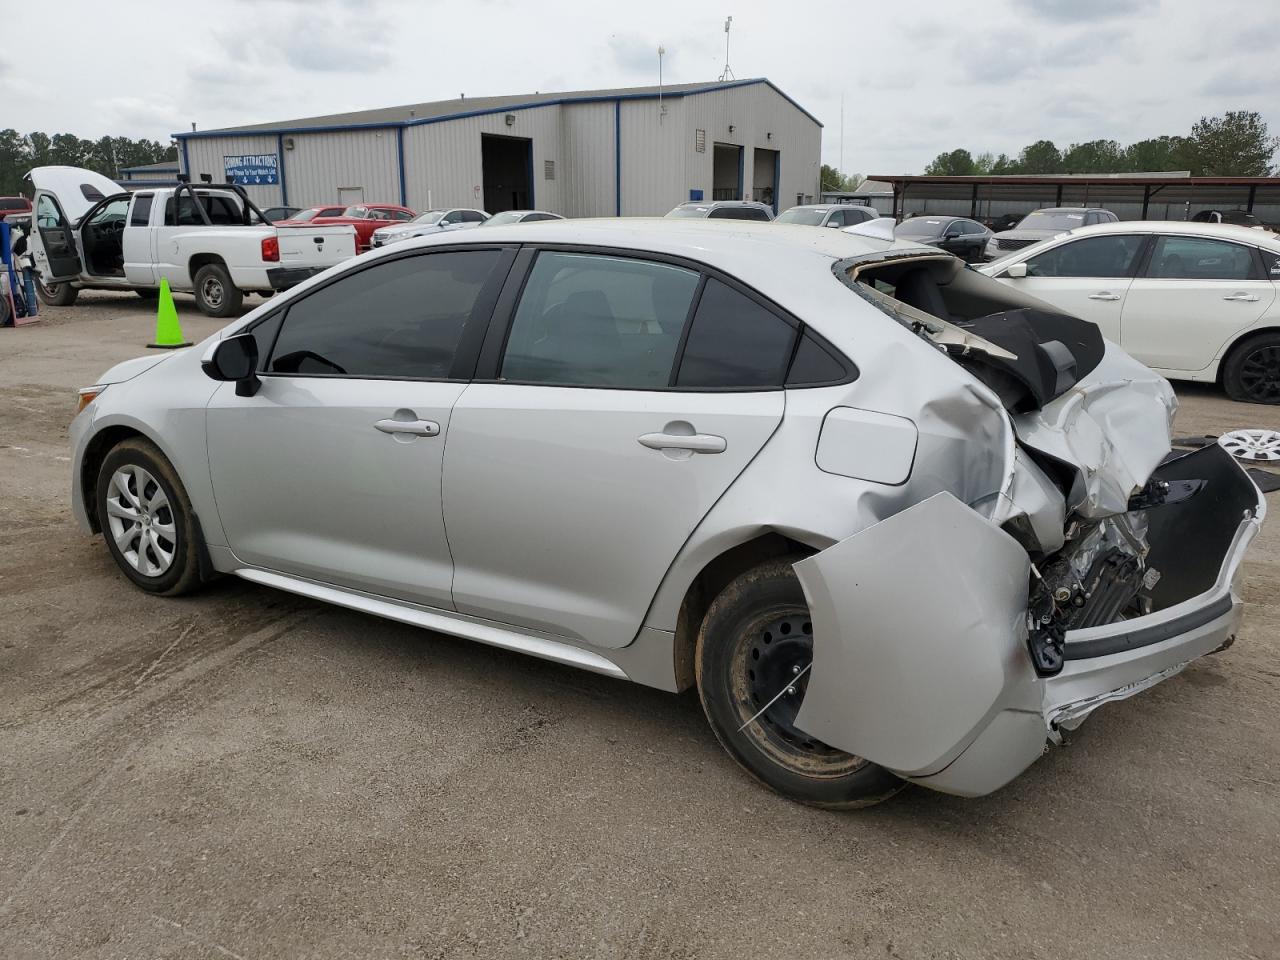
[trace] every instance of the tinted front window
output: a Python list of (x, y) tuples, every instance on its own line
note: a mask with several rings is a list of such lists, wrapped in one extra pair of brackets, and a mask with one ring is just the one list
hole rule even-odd
[(758, 208), (736, 207), (723, 207), (713, 209), (708, 218), (717, 218), (760, 221), (769, 221), (769, 216), (765, 211)]
[(1208, 238), (1163, 236), (1158, 238), (1147, 271), (1148, 277), (1164, 279), (1229, 280), (1257, 279), (1251, 248), (1242, 245)]
[(380, 377), (447, 378), (465, 324), (501, 256), (498, 251), (478, 250), (426, 254), (385, 262), (348, 275), (290, 304), (268, 368), (270, 373)]
[(679, 267), (642, 260), (572, 253), (542, 252), (537, 257), (513, 319), (500, 376), (514, 381), (657, 389), (667, 388), (681, 333), (698, 281), (698, 273)]
[(1027, 261), (1028, 276), (1041, 277), (1085, 277), (1118, 278), (1129, 276), (1144, 240), (1140, 235), (1090, 237), (1063, 244)]
[(826, 214), (826, 210), (792, 208), (784, 212), (777, 217), (777, 223), (789, 223), (816, 226), (821, 225)]
[(686, 387), (739, 388), (777, 387), (782, 385), (791, 356), (796, 334), (794, 326), (748, 297), (715, 279), (708, 279), (696, 311), (679, 370), (677, 385)]
[(1084, 225), (1085, 214), (1081, 212), (1047, 211), (1037, 211), (1028, 215), (1017, 225), (1017, 229), (1056, 230), (1064, 231), (1076, 228)]
[(464, 210), (460, 212), (462, 222), (470, 222), (481, 223), (485, 221), (485, 217), (478, 211), (474, 210)]
[(148, 226), (153, 199), (153, 194), (139, 194), (135, 196), (129, 222), (131, 226)]
[(917, 217), (903, 220), (894, 231), (896, 235), (907, 237), (921, 237), (930, 238), (940, 236), (949, 222), (945, 218), (929, 217)]

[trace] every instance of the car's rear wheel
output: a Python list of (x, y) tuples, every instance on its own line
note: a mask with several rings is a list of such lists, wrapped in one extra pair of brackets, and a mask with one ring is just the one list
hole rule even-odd
[(1222, 377), (1224, 389), (1230, 398), (1237, 401), (1268, 404), (1280, 404), (1280, 333), (1263, 333), (1245, 340), (1234, 348), (1223, 367)]
[(37, 278), (35, 283), (37, 295), (41, 302), (50, 306), (69, 306), (75, 303), (79, 293), (79, 289), (68, 282), (61, 282), (47, 283)]
[(200, 584), (198, 547), (193, 512), (187, 494), (171, 464), (151, 442), (138, 437), (117, 444), (105, 457), (99, 472), (96, 490), (98, 517), (108, 548), (123, 573), (139, 587), (149, 592), (172, 596), (189, 592)]
[(219, 264), (206, 264), (197, 271), (194, 280), (194, 292), (197, 305), (202, 312), (211, 317), (222, 318), (232, 316), (239, 312), (243, 299), (243, 294), (233, 283), (226, 269)]
[(812, 659), (813, 633), (805, 598), (792, 568), (795, 557), (770, 561), (739, 576), (722, 591), (706, 613), (697, 642), (696, 666), (699, 694), (712, 729), (723, 746), (747, 772), (782, 795), (804, 803), (827, 808), (846, 809), (868, 806), (890, 797), (904, 786), (903, 781), (874, 763), (826, 745), (794, 726), (807, 686), (807, 668)]

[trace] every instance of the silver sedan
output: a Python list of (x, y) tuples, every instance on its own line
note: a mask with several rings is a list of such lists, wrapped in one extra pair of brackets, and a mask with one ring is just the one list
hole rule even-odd
[(1236, 572), (1265, 511), (1256, 487), (1218, 446), (1168, 461), (1174, 398), (1166, 382), (1102, 339), (1094, 327), (967, 268), (938, 249), (876, 237), (761, 223), (621, 220), (530, 223), (411, 240), (336, 267), (265, 304), (193, 349), (122, 363), (83, 391), (73, 431), (72, 509), (86, 531), (100, 532), (124, 575), (143, 591), (177, 596), (223, 574), (669, 691), (696, 686), (712, 729), (734, 759), (765, 785), (802, 802), (836, 808), (873, 804), (910, 782), (963, 796), (987, 793), (1010, 781), (1100, 704), (1128, 697), (1231, 641), (1242, 614)]

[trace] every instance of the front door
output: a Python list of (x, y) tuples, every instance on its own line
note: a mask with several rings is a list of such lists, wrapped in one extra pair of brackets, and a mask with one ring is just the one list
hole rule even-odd
[(445, 443), (454, 406), (466, 386), (465, 355), (480, 335), (512, 255), (510, 251), (494, 248), (410, 254), (353, 270), (295, 300), (252, 331), (260, 342), (262, 385), (255, 397), (237, 397), (233, 383), (221, 386), (206, 411), (209, 458), (217, 508), (229, 547), (244, 563), (361, 591), (449, 609), (452, 565), (441, 512), (440, 486)]
[(1180, 235), (1158, 236), (1144, 275), (1134, 280), (1124, 305), (1122, 344), (1126, 351), (1146, 365), (1164, 370), (1192, 372), (1205, 369), (1232, 336), (1257, 321), (1275, 300), (1275, 290), (1254, 247), (1215, 238)]
[[(459, 611), (612, 648), (631, 643), (664, 574), (691, 532), (766, 442), (781, 421), (784, 405), (783, 380), (796, 329), (725, 281), (701, 278), (693, 267), (599, 254), (542, 250), (533, 264), (514, 314), (494, 382), (470, 385), (453, 410), (444, 480), (444, 508), (455, 566), (454, 599)], [(680, 339), (691, 311), (694, 317), (683, 349)]]
[(1064, 312), (1096, 324), (1107, 339), (1117, 344), (1122, 342), (1122, 315), (1125, 299), (1147, 238), (1140, 234), (1124, 235), (1105, 234), (1079, 238), (1060, 244), (1026, 260), (1027, 274), (1025, 278), (1005, 280), (1018, 289), (1044, 300)]
[(58, 282), (77, 279), (82, 271), (82, 261), (76, 242), (74, 226), (65, 214), (56, 196), (51, 192), (37, 191), (33, 205), (34, 228), (32, 239), (31, 250), (36, 271), (46, 283)]

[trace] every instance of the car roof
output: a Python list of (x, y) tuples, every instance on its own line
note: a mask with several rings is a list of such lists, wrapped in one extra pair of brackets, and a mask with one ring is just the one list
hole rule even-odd
[(1074, 207), (1067, 206), (1053, 207), (1037, 208), (1030, 213), (1085, 213), (1094, 211), (1111, 212), (1102, 207), (1086, 207), (1078, 206)]
[(732, 206), (747, 207), (758, 207), (771, 209), (768, 205), (758, 201), (736, 200), (720, 200), (718, 201), (685, 201), (679, 204), (679, 206), (708, 207), (728, 207)]
[(1132, 233), (1153, 233), (1213, 237), (1267, 246), (1280, 251), (1280, 237), (1269, 231), (1236, 224), (1174, 221), (1121, 221), (1075, 228), (1068, 232), (1073, 236), (1085, 236)]

